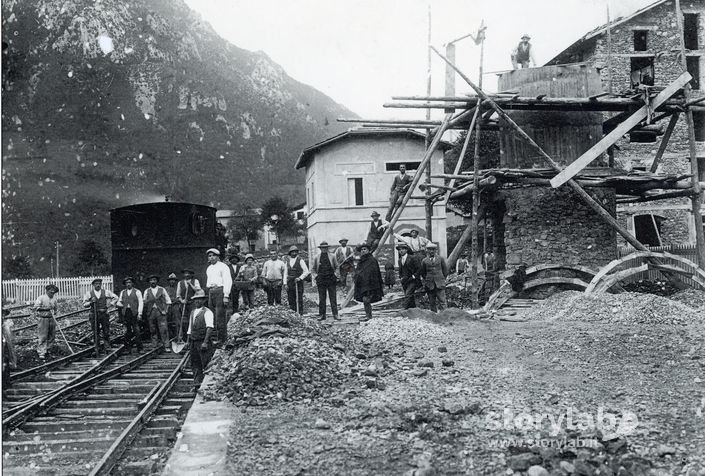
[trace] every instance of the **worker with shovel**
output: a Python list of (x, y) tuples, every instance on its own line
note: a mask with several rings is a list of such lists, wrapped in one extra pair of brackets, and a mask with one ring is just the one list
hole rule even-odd
[(89, 290), (83, 299), (83, 307), (91, 309), (91, 314), (89, 318), (91, 322), (94, 338), (94, 342), (97, 354), (100, 344), (100, 334), (102, 334), (104, 345), (106, 351), (111, 348), (110, 341), (110, 337), (108, 309), (109, 305), (115, 304), (119, 298), (109, 290), (102, 288), (102, 278), (96, 278), (91, 283), (93, 289)]
[(56, 326), (54, 315), (57, 309), (57, 299), (56, 295), (59, 290), (54, 284), (50, 284), (45, 287), (46, 292), (37, 298), (34, 304), (33, 308), (39, 320), (37, 325), (38, 339), (38, 345), (37, 349), (40, 359), (46, 359), (46, 352), (55, 344)]
[(194, 390), (199, 389), (204, 377), (204, 371), (209, 362), (213, 352), (213, 346), (211, 341), (214, 330), (214, 315), (212, 311), (205, 306), (206, 298), (205, 292), (201, 289), (197, 289), (191, 300), (194, 308), (189, 317), (188, 338), (188, 343), (190, 350), (191, 365), (194, 376)]

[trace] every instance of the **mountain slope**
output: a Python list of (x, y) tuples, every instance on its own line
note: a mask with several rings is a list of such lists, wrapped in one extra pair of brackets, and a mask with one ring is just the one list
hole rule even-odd
[(53, 240), (61, 240), (66, 255), (71, 257), (82, 240), (95, 240), (109, 251), (108, 209), (136, 202), (159, 200), (168, 194), (173, 198), (227, 208), (245, 204), (258, 205), (274, 194), (293, 202), (303, 200), (303, 175), (292, 168), (301, 149), (343, 129), (334, 118), (352, 113), (323, 94), (288, 77), (284, 70), (261, 52), (248, 52), (224, 41), (180, 0), (68, 0), (2, 1), (3, 72), (2, 152), (3, 164), (3, 254), (29, 254), (36, 265), (52, 252)]

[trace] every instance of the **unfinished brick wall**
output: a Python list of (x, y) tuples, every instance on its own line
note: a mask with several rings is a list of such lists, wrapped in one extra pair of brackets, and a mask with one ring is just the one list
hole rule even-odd
[[(506, 269), (513, 269), (523, 262), (528, 265), (547, 263), (582, 265), (597, 269), (616, 258), (616, 232), (602, 221), (573, 191), (567, 188), (554, 189), (533, 187), (514, 190), (507, 194), (504, 224), (504, 244), (506, 251)], [(615, 211), (614, 192), (599, 190), (596, 194), (611, 213)]]

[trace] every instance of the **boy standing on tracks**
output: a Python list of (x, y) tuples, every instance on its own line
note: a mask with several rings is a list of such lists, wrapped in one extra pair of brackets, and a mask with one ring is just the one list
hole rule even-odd
[(158, 285), (159, 275), (152, 275), (148, 277), (150, 286), (144, 293), (144, 312), (147, 313), (152, 343), (156, 347), (160, 338), (166, 352), (171, 352), (168, 329), (167, 318), (168, 309), (172, 302), (168, 294), (164, 288)]
[(54, 315), (57, 311), (57, 300), (56, 293), (60, 290), (55, 285), (50, 284), (45, 287), (46, 292), (37, 298), (34, 304), (33, 308), (36, 313), (39, 320), (37, 328), (38, 334), (38, 348), (39, 359), (45, 360), (48, 349), (54, 345), (56, 330), (56, 324), (54, 319)]
[(191, 299), (194, 308), (189, 317), (189, 325), (187, 333), (190, 348), (191, 364), (194, 375), (194, 390), (199, 389), (204, 377), (204, 370), (207, 366), (212, 355), (211, 337), (214, 329), (214, 316), (212, 311), (205, 306), (206, 297), (205, 292), (199, 288)]
[(123, 339), (127, 349), (131, 354), (132, 342), (134, 338), (136, 344), (138, 353), (142, 351), (143, 347), (141, 335), (141, 330), (138, 322), (141, 318), (143, 310), (143, 299), (141, 291), (134, 287), (134, 281), (132, 277), (125, 277), (123, 283), (126, 287), (121, 292), (116, 306), (121, 310), (125, 327), (125, 334)]
[(110, 291), (106, 289), (102, 289), (102, 279), (96, 277), (92, 282), (93, 289), (89, 291), (84, 297), (83, 302), (83, 306), (91, 309), (91, 314), (89, 318), (92, 327), (96, 348), (96, 352), (100, 342), (100, 333), (102, 332), (104, 342), (104, 346), (106, 351), (111, 348), (110, 341), (108, 307), (116, 302), (118, 297)]

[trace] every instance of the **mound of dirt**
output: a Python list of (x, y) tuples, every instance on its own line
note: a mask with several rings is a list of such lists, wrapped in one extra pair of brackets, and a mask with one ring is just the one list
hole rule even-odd
[(561, 320), (596, 321), (622, 323), (685, 325), (703, 321), (702, 313), (690, 307), (670, 299), (655, 295), (639, 293), (623, 293), (619, 294), (597, 293), (587, 295), (576, 291), (570, 291), (557, 294), (547, 299), (525, 313), (522, 317), (529, 320)]
[(698, 290), (694, 289), (686, 289), (675, 294), (669, 297), (673, 300), (679, 302), (697, 310), (705, 310), (705, 291)]

